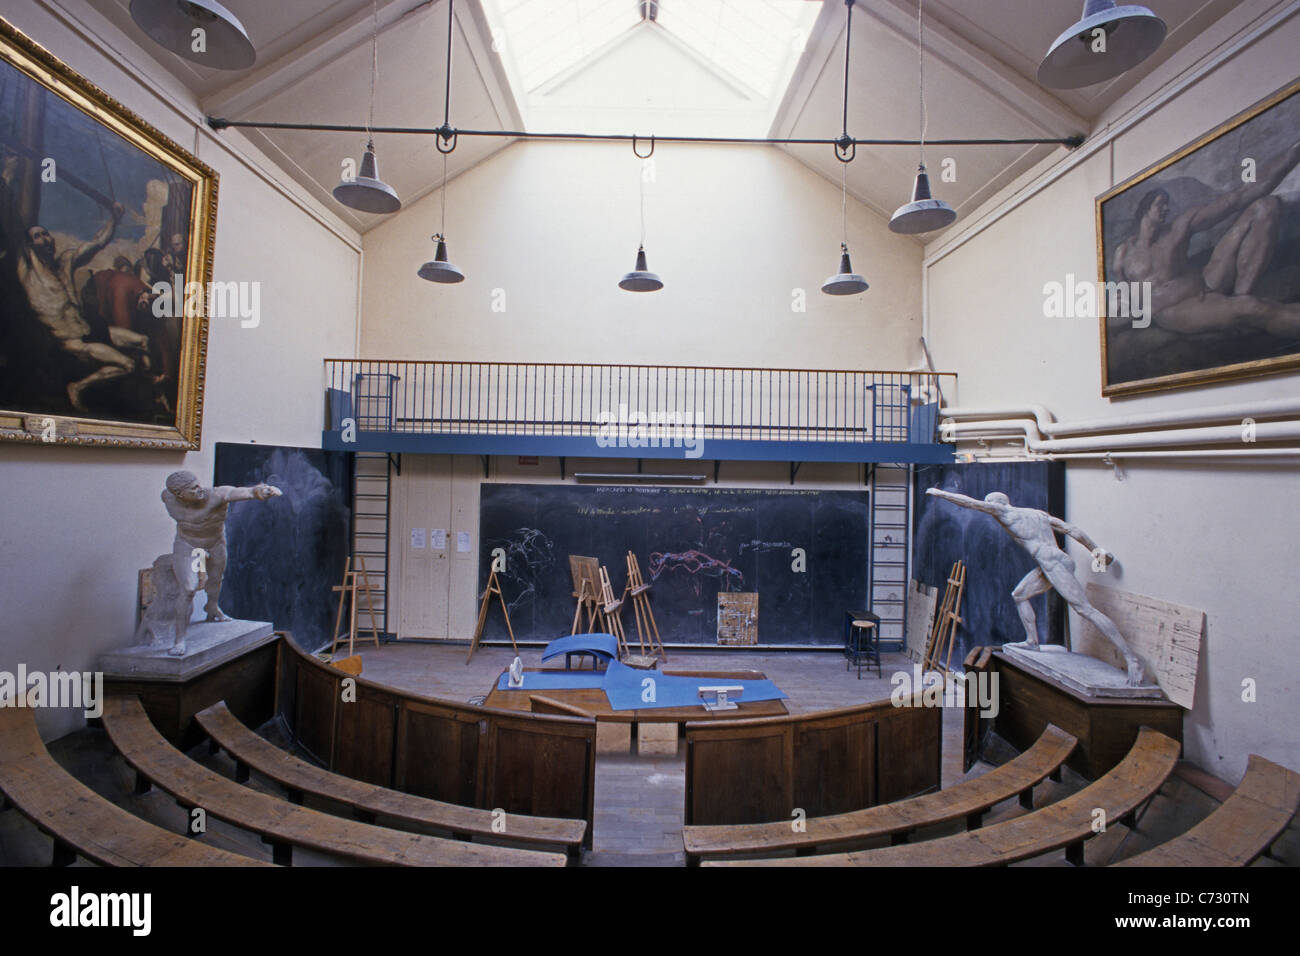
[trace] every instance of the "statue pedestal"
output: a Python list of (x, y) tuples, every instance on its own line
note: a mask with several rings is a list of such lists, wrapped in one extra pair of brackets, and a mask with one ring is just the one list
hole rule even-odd
[(99, 668), (107, 678), (185, 683), (275, 639), (271, 622), (232, 620), (223, 622), (204, 622), (191, 624), (186, 634), (186, 653), (178, 657), (168, 654), (170, 648), (162, 645), (142, 644), (106, 653), (99, 658)]
[(186, 655), (172, 657), (166, 646), (138, 645), (103, 654), (98, 665), (105, 675), (105, 693), (138, 695), (156, 728), (174, 745), (185, 751), (205, 738), (193, 715), (219, 701), (225, 701), (233, 713), (250, 726), (257, 727), (274, 715), (279, 638), (271, 623), (241, 620), (192, 624), (187, 632)]
[(1088, 697), (1134, 699), (1164, 699), (1164, 693), (1157, 684), (1148, 683), (1135, 687), (1128, 686), (1126, 672), (1090, 656), (1072, 652), (1059, 645), (1040, 645), (1037, 651), (1005, 643), (999, 650), (1019, 665)]

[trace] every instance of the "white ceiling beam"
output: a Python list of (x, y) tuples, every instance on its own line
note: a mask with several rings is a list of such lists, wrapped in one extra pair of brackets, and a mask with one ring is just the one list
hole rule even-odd
[[(962, 74), (1023, 118), (1038, 132), (1051, 136), (1058, 136), (1089, 132), (1092, 124), (1034, 82), (1000, 61), (935, 18), (927, 16), (925, 28), (926, 55), (939, 61)], [(916, 48), (916, 6), (908, 0), (876, 0), (868, 6), (858, 1), (857, 6), (878, 22)]]
[[(372, 34), (372, 14), (369, 4), (351, 16), (315, 36), (290, 52), (241, 77), (204, 98), (200, 104), (206, 114), (235, 119), (247, 117), (254, 109), (303, 80), (331, 62), (370, 42)], [(436, 0), (385, 0), (378, 7), (378, 32), (380, 37), (413, 15), (428, 13), (437, 5)]]

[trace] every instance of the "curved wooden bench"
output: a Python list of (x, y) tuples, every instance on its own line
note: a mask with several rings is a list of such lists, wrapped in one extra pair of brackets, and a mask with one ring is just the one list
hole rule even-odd
[(594, 820), (596, 721), (590, 717), (509, 711), (423, 696), (347, 675), (309, 655), (285, 632), (278, 646), (277, 710), (297, 744), (326, 769), (364, 783), (484, 811), (503, 810), (506, 814), (586, 821), (586, 846), (591, 845)]
[(1234, 867), (1247, 866), (1264, 853), (1288, 825), (1300, 806), (1300, 774), (1257, 755), (1250, 755), (1246, 774), (1234, 792), (1206, 818), (1179, 837), (1115, 864), (1119, 866), (1171, 867)]
[(877, 837), (902, 835), (912, 830), (965, 818), (968, 829), (977, 829), (984, 812), (1008, 798), (1019, 795), (1023, 806), (1032, 806), (1032, 788), (1049, 776), (1055, 776), (1078, 742), (1075, 737), (1050, 724), (1032, 747), (1009, 762), (977, 778), (961, 782), (948, 789), (848, 813), (806, 819), (804, 832), (795, 832), (789, 821), (744, 825), (683, 827), (683, 839), (688, 861), (791, 849), (804, 852)]
[(264, 866), (271, 865), (172, 833), (142, 819), (97, 794), (57, 763), (41, 740), (31, 708), (0, 707), (0, 790), (15, 809), (54, 840), (54, 865), (68, 865), (78, 855), (101, 866)]
[(196, 714), (196, 720), (213, 741), (236, 762), (236, 782), (247, 780), (249, 768), (287, 789), (292, 803), (301, 803), (304, 793), (345, 805), (363, 822), (373, 823), (378, 816), (404, 824), (430, 826), (464, 836), (497, 838), (527, 846), (563, 846), (575, 858), (586, 832), (586, 821), (509, 814), (505, 819), (505, 832), (498, 832), (503, 821), (493, 812), (433, 800), (358, 781), (310, 764), (261, 738), (233, 715), (223, 701)]
[(392, 830), (315, 811), (245, 787), (193, 761), (172, 746), (155, 728), (137, 697), (113, 696), (106, 699), (102, 721), (111, 741), (144, 782), (153, 783), (187, 808), (202, 808), (206, 814), (258, 834), (272, 846), (275, 862), (291, 863), (293, 846), (376, 865), (480, 866), (487, 865), (537, 866), (564, 866), (565, 855), (481, 845)]
[(1082, 843), (1093, 834), (1094, 811), (1101, 808), (1108, 823), (1130, 820), (1138, 807), (1152, 797), (1172, 771), (1180, 749), (1179, 742), (1143, 726), (1128, 755), (1105, 776), (1059, 802), (1021, 817), (979, 829), (920, 843), (886, 847), (869, 851), (778, 859), (721, 861), (707, 861), (706, 866), (764, 865), (769, 866), (975, 866), (1004, 865), (1063, 848), (1070, 863), (1083, 864)]

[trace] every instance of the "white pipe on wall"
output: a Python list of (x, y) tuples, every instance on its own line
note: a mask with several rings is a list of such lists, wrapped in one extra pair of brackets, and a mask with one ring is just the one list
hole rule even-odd
[(940, 419), (965, 420), (985, 420), (991, 426), (995, 420), (1024, 420), (1028, 415), (1041, 436), (1053, 437), (1062, 435), (1087, 434), (1102, 431), (1119, 431), (1168, 425), (1193, 425), (1253, 418), (1263, 418), (1300, 415), (1300, 398), (1286, 398), (1175, 410), (1166, 412), (1125, 415), (1058, 423), (1051, 412), (1041, 405), (1030, 405), (1012, 408), (945, 408), (940, 410)]

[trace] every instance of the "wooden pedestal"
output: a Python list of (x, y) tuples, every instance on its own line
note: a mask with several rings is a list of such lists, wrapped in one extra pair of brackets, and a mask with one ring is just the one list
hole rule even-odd
[[(980, 720), (977, 708), (966, 707), (967, 743), (981, 740), (987, 724), (1007, 742), (1022, 752), (1032, 746), (1049, 722), (1075, 736), (1080, 742), (1066, 764), (1087, 779), (1098, 779), (1122, 760), (1136, 739), (1140, 727), (1147, 726), (1181, 742), (1184, 709), (1167, 700), (1105, 698), (1089, 697), (1056, 683), (1022, 667), (1003, 654), (994, 652), (981, 669), (998, 675), (998, 713), (989, 721)], [(979, 720), (981, 725), (977, 732), (972, 722)]]
[(251, 727), (259, 727), (274, 715), (274, 690), (278, 641), (271, 640), (239, 656), (218, 665), (184, 682), (142, 678), (105, 677), (105, 694), (133, 694), (139, 696), (152, 722), (168, 741), (186, 751), (203, 740), (205, 735), (193, 719), (196, 713), (223, 699), (235, 716)]

